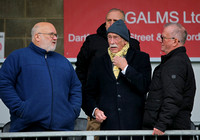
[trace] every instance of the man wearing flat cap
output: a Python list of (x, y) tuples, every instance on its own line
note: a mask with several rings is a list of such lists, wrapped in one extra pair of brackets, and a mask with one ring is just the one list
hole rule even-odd
[(143, 52), (136, 50), (131, 46), (129, 44), (129, 33), (124, 21), (118, 19), (107, 31), (107, 35), (109, 46), (108, 50), (105, 54), (101, 56), (96, 58), (93, 62), (91, 67), (89, 71), (88, 79), (85, 90), (86, 98), (82, 103), (86, 106), (83, 109), (87, 115), (94, 118), (101, 123), (101, 130), (137, 130), (141, 129), (143, 116), (144, 106), (144, 102), (146, 94), (147, 93), (151, 78), (151, 67), (150, 62), (149, 55)]

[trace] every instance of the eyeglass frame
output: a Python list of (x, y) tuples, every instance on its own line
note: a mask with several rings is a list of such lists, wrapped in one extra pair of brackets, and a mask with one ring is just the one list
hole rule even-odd
[(164, 37), (161, 33), (160, 37), (163, 43), (163, 39), (177, 39), (178, 41), (179, 42), (180, 42), (177, 38), (173, 37), (170, 38)]
[(58, 39), (58, 34), (52, 33), (54, 32), (50, 33), (39, 33), (41, 32), (37, 33), (38, 34), (45, 34), (50, 35), (50, 36), (52, 39), (55, 35)]

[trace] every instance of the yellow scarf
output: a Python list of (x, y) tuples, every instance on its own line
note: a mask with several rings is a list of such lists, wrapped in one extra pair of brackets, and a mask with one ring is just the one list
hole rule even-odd
[[(129, 48), (129, 43), (127, 43), (122, 49), (121, 51), (120, 49), (120, 51), (116, 53), (112, 53), (108, 47), (108, 53), (111, 59), (111, 62), (115, 56), (125, 57), (124, 56), (126, 55)], [(120, 70), (117, 66), (113, 66), (113, 72), (116, 78), (116, 80), (119, 74)]]

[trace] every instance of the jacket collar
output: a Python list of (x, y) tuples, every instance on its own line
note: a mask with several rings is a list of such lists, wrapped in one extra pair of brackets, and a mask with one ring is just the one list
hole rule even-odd
[(45, 50), (37, 46), (32, 42), (31, 42), (28, 47), (29, 47), (37, 53), (41, 55), (49, 54), (49, 55), (53, 53), (53, 51), (48, 52)]
[(106, 39), (107, 39), (107, 35), (106, 26), (105, 28), (106, 23), (103, 23), (97, 30), (97, 34), (104, 37)]
[(134, 49), (132, 45), (130, 45), (127, 53), (126, 57), (125, 57), (128, 63), (132, 60), (132, 56), (133, 57), (136, 50), (135, 51), (135, 47)]
[(182, 47), (179, 47), (173, 50), (166, 55), (161, 56), (161, 63), (165, 63), (168, 59), (177, 54), (177, 53), (184, 52), (186, 53), (186, 48), (184, 46), (180, 46)]

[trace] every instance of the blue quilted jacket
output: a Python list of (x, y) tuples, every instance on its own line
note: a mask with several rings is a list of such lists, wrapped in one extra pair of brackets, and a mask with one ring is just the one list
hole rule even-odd
[(81, 89), (81, 84), (70, 62), (66, 58), (59, 54), (55, 52), (47, 52), (43, 49), (36, 46), (31, 42), (29, 46), (15, 51), (9, 55), (2, 66), (0, 70), (0, 97), (7, 107), (9, 108), (11, 117), (11, 125), (10, 132), (19, 131), (27, 127), (33, 123), (36, 123), (41, 126), (48, 129), (53, 130), (73, 130), (74, 126), (74, 121), (79, 115), (81, 107), (82, 100)]

